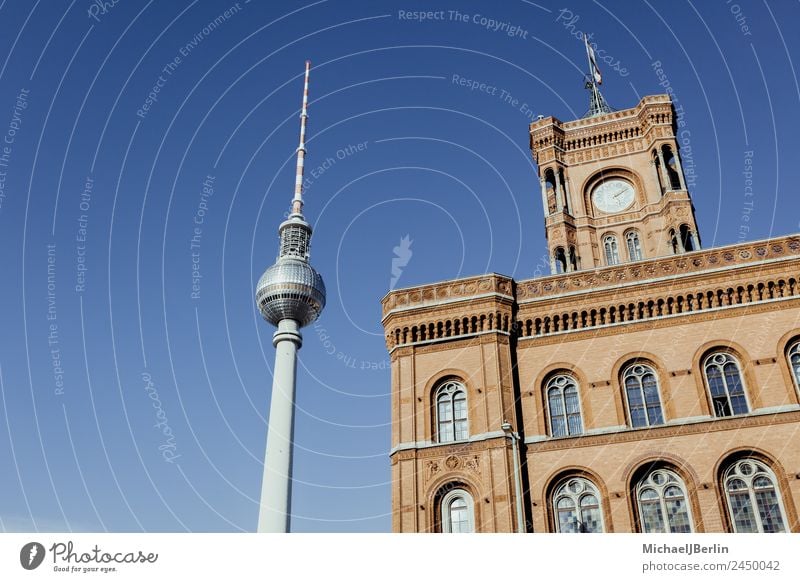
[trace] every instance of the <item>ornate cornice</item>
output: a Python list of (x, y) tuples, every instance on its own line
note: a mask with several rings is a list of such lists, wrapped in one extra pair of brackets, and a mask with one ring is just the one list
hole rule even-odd
[(551, 116), (530, 124), (530, 146), (534, 158), (541, 167), (556, 159), (572, 164), (580, 163), (643, 151), (648, 149), (656, 140), (674, 138), (672, 104), (668, 95), (645, 96), (635, 107), (596, 117), (563, 122)]
[(739, 244), (608, 267), (519, 281), (516, 287), (516, 297), (518, 301), (523, 302), (528, 299), (560, 295), (573, 291), (587, 291), (632, 282), (647, 282), (668, 276), (694, 274), (721, 268), (739, 266), (757, 263), (771, 259), (800, 256), (800, 237), (793, 235), (757, 242)]
[(494, 273), (478, 276), (392, 291), (382, 299), (382, 311), (384, 318), (390, 313), (402, 311), (412, 307), (439, 306), (446, 302), (453, 303), (486, 297), (504, 299), (513, 299), (513, 278)]
[(511, 278), (495, 274), (395, 291), (385, 296), (383, 304), (387, 347), (390, 351), (411, 345), (429, 345), (432, 352), (441, 348), (440, 343), (486, 335), (485, 341), (507, 341), (506, 336), (546, 338), (557, 334), (561, 337), (587, 331), (600, 335), (616, 334), (631, 324), (657, 327), (681, 324), (687, 316), (696, 321), (768, 309), (777, 301), (793, 300), (800, 297), (800, 283), (797, 268), (800, 261), (800, 235), (763, 240), (614, 266), (515, 282)]

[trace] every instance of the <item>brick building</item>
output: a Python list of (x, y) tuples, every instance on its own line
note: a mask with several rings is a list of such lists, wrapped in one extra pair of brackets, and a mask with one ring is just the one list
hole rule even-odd
[(800, 235), (702, 250), (675, 134), (677, 121), (668, 95), (654, 95), (625, 111), (604, 110), (568, 123), (549, 117), (530, 124), (530, 147), (538, 166), (552, 276), (519, 281), (496, 273), (392, 291), (383, 300), (383, 323), (392, 365), (392, 528), (398, 532), (574, 532), (745, 532), (800, 531)]

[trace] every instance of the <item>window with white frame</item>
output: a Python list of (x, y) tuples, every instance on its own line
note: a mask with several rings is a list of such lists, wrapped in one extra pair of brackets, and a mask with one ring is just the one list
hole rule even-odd
[(664, 420), (660, 400), (658, 381), (655, 371), (649, 366), (642, 364), (635, 364), (626, 368), (623, 374), (623, 380), (630, 418), (632, 427), (643, 427), (663, 424)]
[(552, 499), (554, 515), (556, 516), (556, 528), (558, 533), (600, 533), (604, 531), (604, 526), (599, 494), (594, 484), (585, 478), (579, 477), (572, 477), (563, 482), (555, 491)]
[(547, 382), (546, 389), (547, 398), (551, 429), (551, 436), (560, 437), (571, 435), (579, 435), (583, 432), (577, 382), (570, 376), (562, 374), (553, 377)]
[(781, 497), (776, 478), (770, 469), (763, 463), (754, 459), (748, 458), (737, 462), (727, 469), (724, 475), (724, 489), (734, 531), (738, 533), (773, 533), (786, 531), (786, 519)]
[(787, 357), (788, 361), (796, 388), (800, 389), (800, 340), (795, 340), (789, 347), (787, 351)]
[(436, 390), (436, 415), (437, 437), (439, 443), (468, 440), (468, 420), (466, 390), (462, 384), (452, 380), (446, 382)]
[(625, 236), (629, 259), (632, 261), (638, 261), (643, 259), (643, 255), (638, 232), (634, 231), (629, 231)]
[(666, 469), (656, 469), (645, 476), (636, 486), (636, 496), (639, 512), (641, 531), (645, 533), (689, 533), (693, 532), (691, 517), (686, 488), (681, 478), (673, 472)]
[(603, 238), (603, 246), (607, 265), (615, 265), (619, 264), (619, 254), (617, 238), (613, 235), (609, 234)]
[(471, 533), (475, 531), (474, 522), (474, 506), (472, 497), (465, 489), (454, 489), (444, 496), (441, 503), (441, 515), (442, 531), (445, 533)]
[(705, 361), (704, 366), (705, 377), (711, 397), (714, 416), (723, 417), (748, 413), (748, 407), (743, 380), (739, 363), (734, 356), (726, 352), (719, 352), (710, 355)]

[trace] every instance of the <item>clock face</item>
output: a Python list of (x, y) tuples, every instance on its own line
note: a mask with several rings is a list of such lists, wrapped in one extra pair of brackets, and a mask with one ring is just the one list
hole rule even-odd
[(626, 209), (632, 205), (634, 201), (634, 187), (628, 182), (621, 179), (609, 179), (604, 181), (594, 188), (592, 195), (592, 199), (595, 206), (600, 210), (607, 213), (614, 213), (622, 211)]

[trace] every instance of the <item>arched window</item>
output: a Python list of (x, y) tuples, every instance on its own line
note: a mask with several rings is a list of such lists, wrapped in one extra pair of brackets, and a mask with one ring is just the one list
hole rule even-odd
[(660, 402), (658, 380), (655, 372), (651, 367), (640, 364), (634, 364), (625, 369), (623, 373), (623, 379), (631, 424), (634, 428), (664, 424), (664, 420)]
[(645, 533), (692, 533), (692, 526), (686, 488), (680, 477), (671, 471), (664, 469), (656, 469), (645, 476), (636, 486), (636, 497), (638, 505), (641, 531)]
[(625, 235), (628, 254), (631, 261), (638, 261), (643, 259), (643, 255), (640, 242), (639, 236), (636, 231), (630, 231)]
[(679, 246), (678, 237), (674, 230), (675, 229), (670, 229), (669, 234), (669, 245), (671, 249), (673, 254), (679, 254)]
[(788, 361), (796, 387), (800, 390), (800, 340), (795, 340), (789, 347), (787, 351), (787, 357)]
[(619, 255), (617, 239), (614, 235), (608, 234), (603, 239), (603, 246), (607, 265), (615, 265), (619, 264)]
[(554, 174), (552, 168), (545, 171), (545, 189), (549, 212), (551, 214), (555, 213), (558, 205), (556, 191), (556, 183)]
[(441, 504), (441, 515), (442, 531), (445, 533), (471, 533), (475, 531), (474, 522), (474, 505), (471, 495), (463, 489), (454, 489), (443, 497)]
[(455, 381), (448, 381), (437, 389), (436, 398), (436, 411), (438, 442), (443, 443), (464, 440), (468, 439), (468, 425), (466, 391), (463, 385)]
[(555, 272), (557, 274), (565, 273), (567, 270), (567, 261), (564, 249), (561, 247), (557, 247), (554, 252)]
[(737, 462), (727, 469), (724, 476), (724, 486), (729, 511), (734, 531), (738, 533), (763, 533), (784, 532), (786, 520), (780, 493), (776, 485), (776, 478), (767, 466), (755, 459), (747, 458)]
[(658, 156), (657, 151), (653, 149), (652, 154), (652, 162), (655, 172), (656, 178), (659, 188), (659, 190), (663, 196), (666, 190), (666, 189), (662, 181), (661, 169), (661, 165)]
[(569, 198), (566, 191), (566, 180), (563, 169), (558, 169), (558, 176), (557, 180), (561, 187), (561, 194), (563, 195), (564, 207), (564, 211), (569, 214), (572, 214), (571, 206)]
[(577, 255), (576, 250), (574, 246), (569, 246), (569, 261), (572, 271), (578, 270), (579, 266), (579, 259)]
[(724, 417), (748, 413), (748, 407), (739, 362), (730, 354), (723, 352), (718, 352), (707, 357), (704, 364), (705, 376), (712, 401), (712, 405), (715, 416)]
[(689, 252), (697, 250), (696, 245), (695, 235), (688, 225), (684, 224), (679, 227), (680, 238), (684, 251)]
[(557, 533), (600, 533), (604, 531), (602, 512), (599, 501), (600, 497), (595, 486), (585, 478), (574, 477), (568, 479), (557, 488), (553, 495), (553, 508), (556, 519)]
[(664, 144), (662, 151), (669, 180), (670, 190), (677, 190), (681, 187), (678, 173), (679, 169), (677, 160), (670, 147)]
[(551, 429), (551, 436), (558, 437), (583, 434), (582, 424), (577, 384), (572, 377), (565, 375), (558, 375), (549, 380), (547, 384), (547, 398)]

